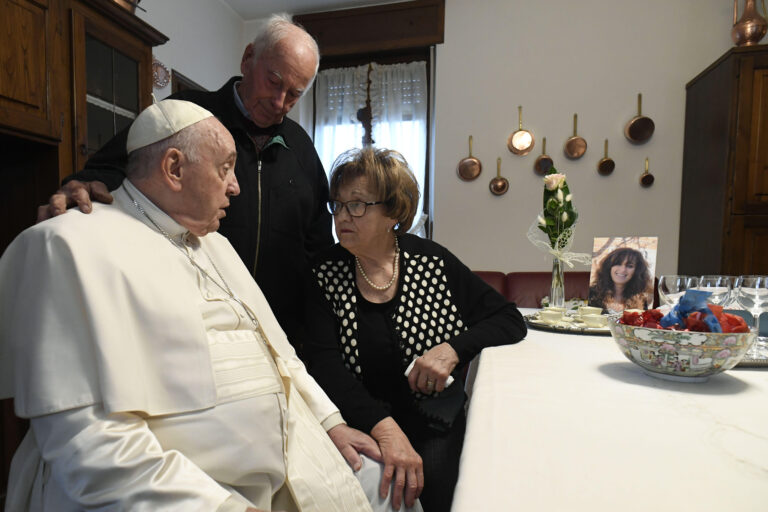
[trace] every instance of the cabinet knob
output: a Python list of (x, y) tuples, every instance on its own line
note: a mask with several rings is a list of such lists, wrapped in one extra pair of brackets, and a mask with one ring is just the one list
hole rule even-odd
[(80, 144), (79, 147), (79, 151), (82, 156), (86, 156), (88, 152), (87, 147), (85, 144)]

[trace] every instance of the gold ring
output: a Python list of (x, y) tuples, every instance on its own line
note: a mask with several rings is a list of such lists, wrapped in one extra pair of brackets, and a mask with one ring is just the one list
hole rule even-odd
[(434, 380), (430, 379), (427, 379), (426, 382), (427, 387), (433, 387), (434, 385)]

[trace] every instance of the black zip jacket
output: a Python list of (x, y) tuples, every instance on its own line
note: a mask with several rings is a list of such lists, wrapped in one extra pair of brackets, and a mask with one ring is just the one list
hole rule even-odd
[[(235, 141), (238, 156), (235, 171), (241, 190), (239, 196), (231, 197), (227, 215), (221, 221), (219, 232), (229, 240), (261, 288), (281, 325), (299, 351), (304, 336), (301, 321), (305, 272), (309, 260), (319, 251), (332, 245), (331, 218), (326, 205), (329, 198), (328, 182), (324, 170), (310, 138), (298, 124), (286, 117), (282, 123), (266, 130), (260, 129), (242, 115), (234, 100), (233, 86), (241, 77), (233, 77), (216, 92), (182, 91), (170, 97), (193, 102), (212, 112), (231, 133)], [(127, 161), (125, 147), (128, 129), (118, 134), (87, 161), (85, 169), (64, 180), (103, 181), (111, 191), (116, 189), (125, 177), (124, 171)], [(272, 137), (266, 146), (258, 153), (251, 135), (266, 135)]]

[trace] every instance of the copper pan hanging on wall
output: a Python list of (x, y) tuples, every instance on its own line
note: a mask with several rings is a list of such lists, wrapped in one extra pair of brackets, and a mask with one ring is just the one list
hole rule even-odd
[(608, 157), (608, 139), (605, 139), (605, 150), (604, 157), (598, 162), (597, 167), (598, 173), (601, 175), (606, 176), (612, 173), (615, 167), (615, 163), (612, 159)]
[(649, 187), (654, 184), (655, 179), (653, 174), (649, 173), (649, 160), (646, 156), (645, 163), (645, 171), (641, 175), (640, 180), (640, 184), (645, 188)]
[(497, 176), (492, 179), (489, 184), (489, 188), (492, 193), (497, 196), (502, 195), (507, 192), (509, 187), (509, 183), (507, 179), (501, 176), (500, 172), (501, 164), (501, 159), (500, 156), (497, 160)]
[(508, 149), (514, 154), (522, 156), (526, 155), (533, 149), (535, 142), (533, 135), (530, 131), (523, 129), (522, 122), (522, 106), (518, 106), (519, 122), (519, 128), (508, 137), (507, 144)]
[(586, 151), (587, 147), (586, 140), (577, 135), (577, 114), (574, 114), (574, 119), (573, 123), (574, 129), (574, 133), (572, 137), (568, 138), (564, 146), (564, 152), (566, 157), (570, 159), (577, 159), (582, 157)]
[(553, 166), (553, 161), (546, 153), (546, 137), (542, 137), (542, 153), (536, 160), (534, 164), (534, 169), (535, 173), (542, 176), (546, 174)]
[(655, 127), (654, 121), (648, 117), (642, 115), (642, 94), (638, 92), (638, 115), (632, 118), (627, 124), (624, 131), (625, 137), (634, 144), (642, 144), (648, 141), (654, 133)]
[(457, 167), (457, 175), (464, 181), (471, 181), (477, 178), (481, 174), (482, 166), (481, 162), (476, 158), (472, 156), (473, 135), (469, 135), (469, 156), (460, 161)]

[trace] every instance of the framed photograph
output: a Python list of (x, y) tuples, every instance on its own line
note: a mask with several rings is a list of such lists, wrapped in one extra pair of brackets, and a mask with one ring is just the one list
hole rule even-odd
[(627, 309), (643, 310), (652, 308), (656, 259), (658, 247), (658, 237), (633, 237), (598, 237), (594, 239), (588, 303), (592, 306), (601, 307), (606, 313), (619, 313)]

